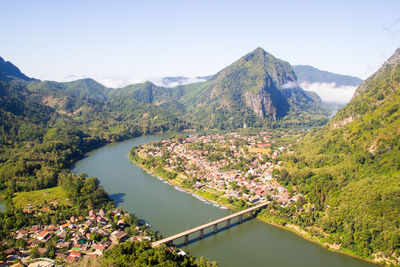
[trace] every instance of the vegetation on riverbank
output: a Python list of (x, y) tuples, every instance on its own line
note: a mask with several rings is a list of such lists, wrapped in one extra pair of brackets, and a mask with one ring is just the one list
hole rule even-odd
[(165, 245), (153, 248), (149, 242), (144, 241), (139, 243), (135, 242), (130, 242), (121, 244), (114, 247), (111, 250), (107, 251), (102, 261), (102, 265), (107, 266), (161, 266), (204, 267), (214, 267), (218, 266), (216, 262), (211, 262), (202, 257), (196, 260), (193, 256), (188, 256), (180, 254), (173, 250), (168, 249)]

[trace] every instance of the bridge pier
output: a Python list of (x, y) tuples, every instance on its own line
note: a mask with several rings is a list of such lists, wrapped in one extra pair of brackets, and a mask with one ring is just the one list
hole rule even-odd
[(218, 229), (217, 228), (217, 224), (214, 224), (214, 231), (213, 229), (214, 233), (217, 233)]
[(202, 239), (203, 239), (204, 233), (204, 229), (200, 229), (200, 233), (199, 238)]
[(185, 242), (184, 240), (185, 245), (188, 245), (188, 235), (189, 237), (188, 233), (186, 236), (185, 234)]
[(226, 228), (230, 228), (230, 219), (227, 219), (226, 222)]
[(253, 216), (253, 210), (251, 210), (249, 214), (249, 217), (252, 218)]
[(242, 223), (242, 214), (238, 216), (238, 220), (239, 224)]

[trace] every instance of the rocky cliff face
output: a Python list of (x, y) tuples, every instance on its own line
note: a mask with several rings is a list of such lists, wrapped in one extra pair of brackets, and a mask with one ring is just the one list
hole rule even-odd
[(250, 93), (252, 92), (244, 92), (244, 94), (246, 105), (250, 107), (255, 113), (259, 118), (265, 118), (266, 116), (271, 117), (275, 122), (277, 113), (275, 108), (269, 95), (263, 90), (255, 94)]

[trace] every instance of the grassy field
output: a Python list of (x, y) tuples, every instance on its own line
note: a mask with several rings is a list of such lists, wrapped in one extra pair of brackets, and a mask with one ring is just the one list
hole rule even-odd
[(27, 192), (22, 192), (16, 193), (12, 200), (15, 206), (23, 208), (32, 207), (41, 207), (45, 204), (50, 202), (59, 204), (68, 205), (67, 196), (66, 192), (59, 187), (50, 188), (39, 190)]
[(267, 148), (248, 148), (248, 151), (251, 153), (257, 153), (261, 154), (270, 155), (271, 151), (271, 149)]

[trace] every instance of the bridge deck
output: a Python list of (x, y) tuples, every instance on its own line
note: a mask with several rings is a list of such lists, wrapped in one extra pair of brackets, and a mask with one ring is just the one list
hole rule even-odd
[(216, 220), (210, 222), (193, 228), (174, 235), (168, 237), (158, 241), (153, 242), (152, 245), (154, 247), (158, 246), (162, 244), (167, 243), (174, 240), (185, 236), (190, 234), (201, 230), (212, 226), (217, 224), (228, 220), (252, 211), (264, 207), (270, 202), (266, 202), (239, 212), (232, 214)]

